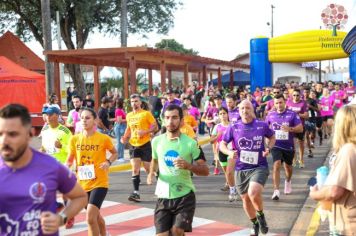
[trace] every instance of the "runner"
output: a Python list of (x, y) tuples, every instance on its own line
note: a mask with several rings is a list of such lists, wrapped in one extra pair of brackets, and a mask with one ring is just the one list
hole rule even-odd
[[(80, 115), (83, 128), (83, 132), (73, 136), (70, 141), (69, 154), (67, 160), (67, 165), (70, 166), (75, 162), (76, 170), (79, 181), (80, 184), (87, 193), (88, 200), (88, 204), (86, 207), (86, 218), (88, 226), (88, 235), (107, 235), (107, 232), (104, 219), (99, 212), (108, 190), (109, 184), (108, 176), (110, 164), (117, 159), (117, 152), (112, 143), (111, 139), (108, 135), (95, 131), (94, 127), (97, 116), (94, 110), (84, 107)], [(111, 154), (109, 158), (105, 157), (108, 150)]]
[[(47, 234), (54, 235), (58, 235), (58, 230), (60, 226), (65, 225), (68, 218), (72, 218), (82, 210), (87, 203), (86, 194), (77, 182), (74, 174), (67, 168), (51, 157), (46, 154), (38, 152), (29, 147), (29, 143), (32, 136), (31, 127), (31, 117), (26, 107), (16, 104), (11, 104), (4, 107), (0, 110), (0, 201), (0, 235), (42, 235)], [(56, 191), (63, 193), (70, 201), (60, 213), (56, 213)]]
[(117, 142), (116, 146), (118, 153), (118, 161), (120, 162), (124, 162), (124, 153), (125, 145), (120, 142), (121, 138), (125, 131), (127, 126), (126, 119), (126, 114), (124, 110), (124, 99), (120, 98), (119, 97), (116, 101), (115, 120), (115, 125), (114, 127), (116, 140)]
[(76, 124), (80, 121), (79, 112), (79, 111), (82, 106), (82, 99), (80, 96), (76, 95), (72, 97), (72, 101), (74, 108), (75, 109), (70, 110), (68, 114), (68, 117), (66, 121), (66, 126), (72, 128), (75, 132), (76, 126)]
[[(304, 124), (304, 120), (308, 118), (309, 116), (308, 111), (308, 107), (305, 101), (301, 99), (300, 89), (295, 89), (292, 93), (292, 100), (290, 100), (286, 102), (287, 108), (297, 113), (299, 116), (302, 122), (303, 130), (301, 133), (296, 133), (295, 136), (297, 140), (298, 144), (299, 152), (299, 168), (303, 168), (305, 167), (304, 160), (304, 139), (305, 133)], [(294, 153), (293, 165), (296, 166), (298, 162), (296, 157), (296, 153)]]
[[(241, 119), (238, 123), (230, 125), (227, 129), (220, 146), (220, 150), (225, 154), (229, 156), (227, 170), (228, 182), (232, 192), (235, 187), (234, 175), (235, 169), (237, 172), (236, 183), (238, 192), (242, 199), (245, 212), (253, 224), (252, 235), (258, 235), (260, 230), (264, 235), (269, 231), (263, 210), (263, 205), (262, 192), (269, 174), (268, 164), (266, 158), (270, 150), (273, 146), (275, 142), (275, 137), (273, 132), (266, 123), (256, 119), (253, 110), (251, 102), (245, 100), (240, 103), (239, 108)], [(233, 141), (236, 145), (236, 150), (229, 150), (226, 145)], [(267, 146), (265, 149), (265, 137)]]
[(101, 100), (101, 105), (98, 112), (97, 130), (101, 133), (105, 134), (109, 134), (112, 127), (112, 126), (109, 120), (109, 114), (108, 107), (109, 109), (109, 104), (111, 101), (112, 100), (108, 97), (103, 97)]
[(320, 106), (321, 106), (320, 113), (321, 116), (323, 121), (323, 125), (324, 139), (326, 139), (329, 137), (331, 137), (332, 129), (334, 122), (333, 123), (334, 109), (335, 101), (333, 96), (330, 96), (328, 88), (324, 88), (322, 97), (319, 102)]
[[(227, 163), (227, 155), (226, 155), (220, 151), (220, 142), (221, 142), (227, 128), (229, 126), (228, 113), (227, 109), (223, 107), (222, 106), (219, 110), (219, 119), (222, 121), (214, 127), (211, 138), (211, 142), (215, 147), (213, 148), (214, 152), (214, 158), (216, 161), (215, 168), (219, 167), (218, 166), (218, 160), (223, 170), (226, 181), (224, 187), (220, 189), (223, 191), (228, 191), (229, 187), (226, 173)], [(234, 196), (233, 195), (229, 196), (229, 201), (233, 201), (234, 200)], [(219, 172), (214, 170), (214, 174)]]
[(238, 122), (241, 118), (240, 117), (239, 108), (236, 103), (237, 100), (235, 95), (231, 93), (230, 93), (225, 96), (225, 99), (228, 110), (229, 121), (233, 124)]
[(270, 111), (266, 118), (266, 121), (270, 127), (275, 133), (276, 138), (276, 142), (274, 146), (271, 151), (273, 159), (273, 183), (274, 191), (272, 197), (273, 200), (279, 200), (280, 196), (279, 185), (280, 187), (280, 169), (283, 162), (284, 164), (285, 175), (286, 179), (285, 180), (284, 193), (289, 195), (292, 191), (291, 180), (293, 169), (292, 165), (293, 159), (295, 153), (294, 142), (293, 138), (295, 133), (300, 133), (304, 130), (300, 119), (298, 115), (294, 112), (286, 108), (286, 102), (284, 97), (281, 93), (274, 98), (275, 108), (274, 110)]
[[(165, 123), (167, 128), (167, 132), (153, 139), (152, 144), (152, 151), (153, 161), (151, 162), (150, 171), (146, 182), (151, 185), (158, 170), (159, 174), (155, 193), (158, 197), (157, 203), (154, 215), (154, 219), (156, 231), (156, 235), (164, 236), (173, 235), (184, 235), (184, 232), (192, 232), (192, 223), (196, 206), (195, 193), (195, 189), (191, 177), (191, 171), (196, 175), (206, 176), (210, 173), (205, 161), (199, 158), (200, 152), (196, 141), (183, 134), (180, 133), (179, 128), (183, 120), (183, 114), (181, 108), (176, 105), (171, 105), (166, 108), (164, 115)], [(197, 163), (193, 164), (193, 160)]]
[(347, 101), (346, 101), (347, 103), (351, 102), (354, 96), (356, 88), (354, 85), (354, 81), (352, 79), (348, 79), (348, 85), (345, 89), (345, 92), (347, 97)]
[[(59, 123), (59, 116), (61, 112), (58, 108), (54, 107), (48, 107), (44, 112), (46, 115), (46, 121), (48, 125), (42, 129), (41, 134), (42, 140), (42, 145), (40, 150), (45, 153), (54, 157), (58, 161), (63, 164), (65, 164), (68, 153), (68, 149), (69, 141), (72, 136), (71, 131), (66, 127)], [(73, 227), (74, 223), (74, 218), (70, 218), (66, 223), (65, 227), (68, 229)], [(64, 204), (67, 205), (67, 199), (63, 198)]]
[(305, 88), (303, 92), (304, 94), (305, 100), (307, 103), (308, 107), (309, 117), (305, 122), (305, 127), (306, 131), (305, 135), (307, 142), (307, 146), (309, 150), (308, 157), (313, 159), (313, 155), (312, 148), (316, 147), (314, 146), (316, 130), (316, 119), (317, 113), (319, 110), (318, 105), (318, 101), (314, 98), (311, 97), (309, 88)]
[(319, 138), (319, 146), (323, 145), (322, 144), (323, 139), (322, 126), (323, 121), (321, 116), (320, 115), (320, 110), (319, 99), (317, 97), (317, 92), (314, 90), (312, 90), (310, 94), (311, 98), (317, 101), (318, 106), (318, 110), (319, 111), (315, 112), (316, 118), (315, 116), (316, 126), (316, 130), (318, 134)]
[(127, 123), (127, 127), (125, 132), (121, 140), (124, 145), (128, 139), (131, 145), (130, 154), (132, 170), (132, 179), (134, 190), (127, 199), (135, 202), (140, 202), (139, 188), (140, 182), (140, 174), (141, 162), (142, 162), (147, 174), (149, 172), (149, 168), (152, 157), (151, 156), (152, 151), (151, 146), (151, 135), (156, 131), (157, 127), (156, 121), (150, 112), (142, 109), (140, 97), (137, 93), (130, 96), (130, 101), (133, 111), (127, 114), (126, 119)]

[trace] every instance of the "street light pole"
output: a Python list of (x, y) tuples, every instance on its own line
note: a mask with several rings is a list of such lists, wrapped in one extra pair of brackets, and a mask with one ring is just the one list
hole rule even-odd
[(274, 24), (273, 17), (274, 11), (272, 10), (276, 7), (271, 4), (271, 38), (273, 38), (274, 34)]

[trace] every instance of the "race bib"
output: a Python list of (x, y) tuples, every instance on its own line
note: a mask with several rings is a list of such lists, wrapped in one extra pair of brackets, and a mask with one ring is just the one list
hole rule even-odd
[(335, 103), (338, 104), (342, 101), (339, 99), (335, 99)]
[(353, 96), (348, 96), (348, 100), (350, 103), (353, 98)]
[(322, 110), (327, 112), (328, 110), (329, 112), (329, 106), (322, 106)]
[(258, 152), (244, 151), (242, 150), (240, 153), (240, 161), (244, 163), (257, 165), (258, 163)]
[(289, 132), (284, 131), (280, 130), (275, 130), (276, 141), (277, 140), (288, 140), (289, 136)]
[(308, 113), (309, 113), (309, 117), (312, 117), (313, 115), (312, 110), (309, 110)]
[(58, 152), (57, 151), (57, 150), (54, 145), (52, 146), (50, 146), (45, 149), (46, 153), (50, 155), (52, 155)]
[(169, 198), (169, 184), (165, 182), (160, 179), (158, 179), (155, 192), (156, 193), (154, 194), (160, 198)]
[(93, 164), (91, 165), (78, 166), (78, 176), (79, 180), (90, 180), (95, 178), (94, 164), (93, 166)]

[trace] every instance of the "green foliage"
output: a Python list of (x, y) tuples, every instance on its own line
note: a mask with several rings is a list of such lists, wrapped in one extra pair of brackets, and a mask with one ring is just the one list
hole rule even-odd
[[(52, 23), (55, 23), (56, 11), (60, 11), (61, 35), (68, 49), (83, 48), (88, 39), (89, 33), (95, 30), (115, 36), (120, 33), (120, 24), (121, 4), (121, 0), (50, 0)], [(182, 3), (177, 0), (131, 0), (127, 2), (128, 16), (128, 33), (136, 33), (145, 37), (147, 33), (156, 32), (162, 34), (167, 33), (174, 23), (174, 13)], [(43, 45), (43, 36), (41, 24), (41, 0), (0, 0), (0, 34), (7, 30), (15, 30), (17, 35), (27, 40), (33, 37)], [(75, 39), (75, 44), (72, 40)]]
[(159, 42), (155, 44), (155, 47), (161, 49), (165, 49), (181, 53), (186, 54), (193, 55), (197, 55), (200, 53), (197, 51), (192, 50), (194, 49), (186, 49), (183, 44), (178, 43), (175, 39), (164, 39)]

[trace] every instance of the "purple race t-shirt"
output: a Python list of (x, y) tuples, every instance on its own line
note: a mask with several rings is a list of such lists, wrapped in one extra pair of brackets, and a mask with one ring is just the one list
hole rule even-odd
[(301, 124), (301, 120), (297, 113), (287, 109), (283, 112), (279, 113), (275, 110), (269, 112), (266, 118), (266, 121), (270, 128), (275, 132), (276, 142), (274, 146), (275, 147), (280, 148), (286, 150), (294, 150), (294, 143), (293, 139), (294, 137), (294, 133), (281, 131), (281, 125), (285, 125), (289, 127), (294, 127), (300, 124)]
[[(218, 112), (219, 112), (218, 108), (214, 106), (210, 106), (209, 108), (208, 106), (205, 116), (207, 120), (218, 120), (219, 116), (218, 118)], [(209, 127), (213, 127), (214, 124), (213, 123), (209, 123), (209, 125), (207, 122), (207, 126)]]
[(238, 107), (235, 108), (231, 110), (228, 110), (229, 121), (233, 124), (238, 122), (241, 118), (240, 116)]
[(268, 164), (265, 156), (264, 158), (262, 153), (265, 149), (264, 144), (264, 137), (270, 138), (274, 135), (273, 131), (268, 127), (267, 123), (254, 119), (251, 123), (245, 124), (240, 120), (236, 123), (229, 126), (224, 134), (223, 141), (227, 143), (233, 141), (236, 147), (233, 149), (237, 150), (238, 157), (236, 161), (236, 171), (258, 168), (259, 167), (268, 168)]
[[(61, 164), (55, 159), (47, 154), (41, 153), (32, 149), (33, 157), (29, 164), (22, 168), (15, 170), (7, 166), (0, 156), (0, 235), (43, 235), (40, 225), (40, 220), (41, 212), (48, 211), (56, 213), (56, 192), (58, 191), (65, 194), (71, 191), (74, 187), (76, 183), (76, 177), (69, 169)], [(58, 235), (58, 232), (54, 234), (52, 235)]]

